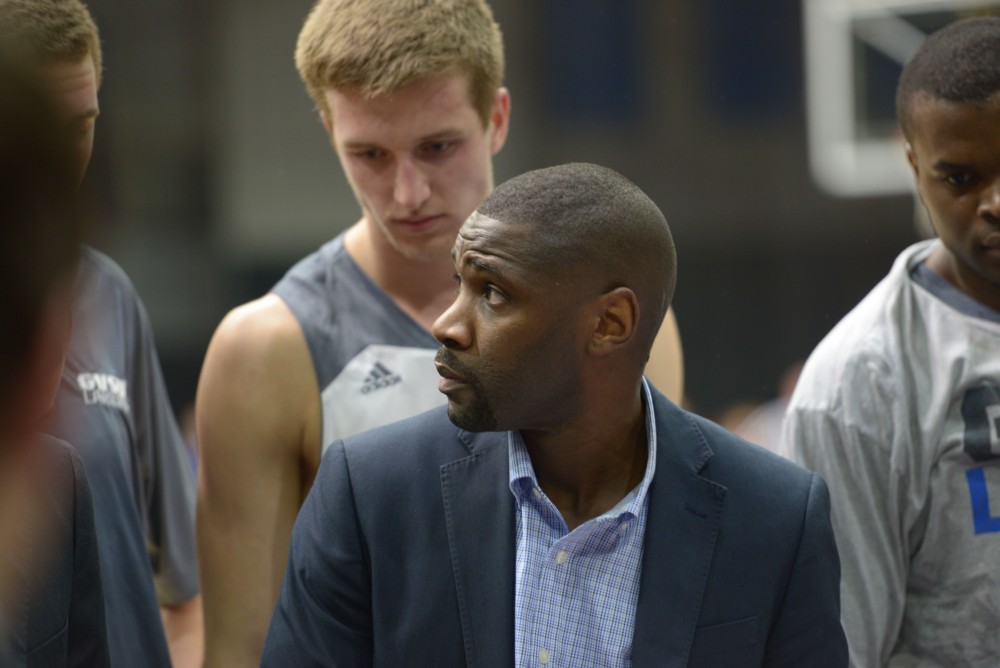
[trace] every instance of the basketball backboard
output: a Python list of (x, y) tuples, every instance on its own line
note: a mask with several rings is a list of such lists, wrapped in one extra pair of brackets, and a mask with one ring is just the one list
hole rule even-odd
[(852, 197), (897, 194), (912, 192), (912, 178), (905, 160), (902, 137), (895, 120), (895, 96), (896, 84), (903, 65), (927, 35), (959, 18), (981, 14), (1000, 14), (1000, 0), (804, 0), (804, 24), (808, 137), (810, 164), (814, 179), (826, 191), (837, 196)]

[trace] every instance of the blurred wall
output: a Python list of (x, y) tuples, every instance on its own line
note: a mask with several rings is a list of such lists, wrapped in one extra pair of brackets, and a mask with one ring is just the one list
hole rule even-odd
[[(678, 243), (679, 279), (675, 305), (685, 343), (687, 387), (695, 409), (710, 415), (737, 401), (772, 396), (783, 368), (809, 352), (822, 336), (885, 273), (896, 254), (915, 238), (910, 197), (840, 200), (822, 194), (809, 178), (805, 139), (801, 23), (799, 0), (758, 3), (723, 0), (669, 3), (644, 0), (493, 0), (492, 6), (504, 31), (513, 108), (511, 136), (495, 163), (498, 182), (527, 169), (574, 160), (603, 163), (624, 173), (648, 192), (664, 211)], [(132, 275), (150, 310), (173, 399), (178, 406), (192, 400), (202, 356), (214, 326), (230, 307), (265, 292), (290, 264), (357, 219), (359, 211), (295, 71), (292, 56), (297, 33), (312, 1), (218, 0), (213, 1), (92, 0), (91, 5), (104, 37), (106, 72), (91, 184), (100, 194), (108, 222), (100, 244)]]

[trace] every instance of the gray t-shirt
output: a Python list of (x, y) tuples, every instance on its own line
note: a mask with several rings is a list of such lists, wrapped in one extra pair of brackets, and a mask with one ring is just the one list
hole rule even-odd
[(783, 445), (794, 460), (822, 475), (830, 486), (834, 526), (842, 565), (842, 616), (851, 651), (851, 665), (862, 668), (893, 667), (996, 667), (1000, 662), (1000, 493), (1000, 315), (969, 299), (921, 265), (938, 242), (921, 242), (901, 253), (887, 277), (825, 337), (806, 363), (785, 418)]
[(405, 313), (367, 276), (347, 253), (341, 234), (295, 265), (271, 290), (289, 306), (299, 322), (309, 347), (322, 399), (322, 446), (324, 450), (335, 440), (409, 417), (445, 403), (446, 399), (437, 389), (438, 375), (432, 361), (439, 345), (435, 338)]
[(93, 249), (85, 249), (79, 268), (73, 314), (73, 332), (57, 400), (55, 421), (49, 432), (72, 443), (82, 457), (93, 497), (113, 666), (170, 666), (170, 662), (158, 604), (179, 604), (198, 594), (199, 588), (194, 538), (195, 488), (191, 466), (167, 396), (147, 314), (129, 279), (113, 261)]

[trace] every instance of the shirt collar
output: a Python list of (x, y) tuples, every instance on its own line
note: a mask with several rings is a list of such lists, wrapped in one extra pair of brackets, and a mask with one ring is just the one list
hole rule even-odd
[[(647, 436), (647, 462), (644, 475), (638, 486), (634, 488), (613, 508), (604, 514), (601, 518), (621, 515), (626, 512), (638, 517), (654, 475), (656, 463), (656, 428), (655, 411), (650, 390), (646, 379), (642, 377), (642, 397), (644, 405)], [(525, 444), (519, 430), (508, 431), (509, 487), (519, 505), (531, 495), (545, 495), (541, 491)]]

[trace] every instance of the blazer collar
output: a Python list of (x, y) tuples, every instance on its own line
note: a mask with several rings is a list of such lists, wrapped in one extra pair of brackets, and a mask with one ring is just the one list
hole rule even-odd
[[(649, 493), (643, 560), (633, 640), (633, 667), (687, 665), (722, 516), (727, 489), (700, 475), (713, 453), (693, 418), (653, 388), (657, 435), (657, 468)], [(441, 467), (441, 482), (451, 559), (462, 625), (463, 640), (469, 666), (513, 666), (515, 550), (515, 504), (508, 485), (507, 433), (473, 433), (458, 431), (458, 437), (471, 454)]]
[(472, 454), (441, 467), (441, 482), (447, 532), (462, 626), (462, 634), (468, 666), (513, 666), (514, 659), (515, 503), (508, 485), (507, 433), (472, 433), (460, 431), (458, 437)]
[(654, 390), (658, 444), (656, 472), (650, 490), (640, 586), (633, 640), (633, 666), (685, 666), (692, 645), (724, 508), (726, 488), (700, 474), (713, 455), (704, 435), (690, 416)]

